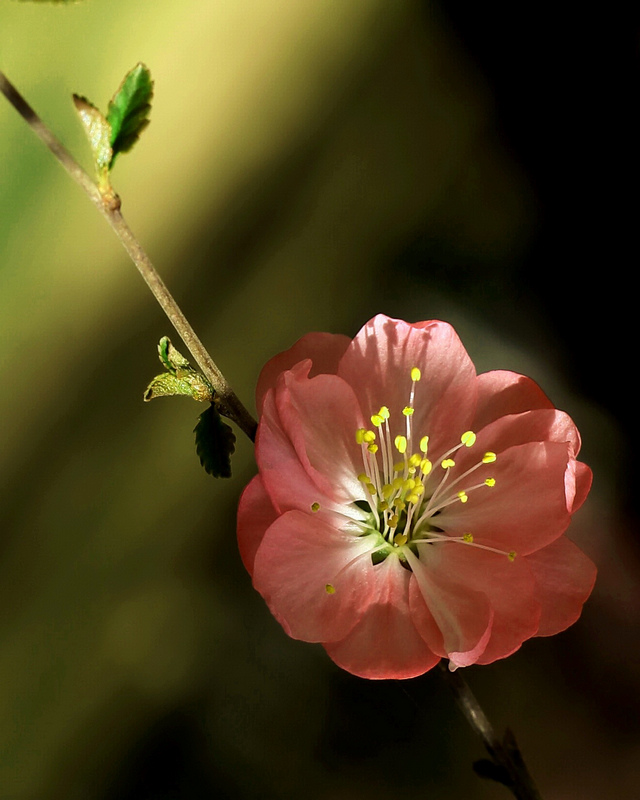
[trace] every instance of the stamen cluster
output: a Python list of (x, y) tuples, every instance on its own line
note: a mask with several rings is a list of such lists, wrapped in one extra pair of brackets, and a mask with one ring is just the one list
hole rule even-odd
[[(496, 453), (489, 451), (485, 452), (479, 461), (455, 479), (448, 478), (456, 462), (452, 457), (461, 447), (472, 448), (478, 439), (474, 431), (468, 430), (462, 434), (458, 443), (435, 460), (442, 471), (440, 479), (436, 486), (433, 462), (428, 458), (429, 435), (420, 436), (417, 449), (414, 453), (414, 434), (412, 420), (415, 410), (416, 386), (421, 379), (421, 370), (415, 366), (411, 371), (411, 385), (408, 405), (403, 408), (405, 433), (393, 436), (391, 430), (391, 413), (386, 405), (370, 418), (374, 429), (357, 428), (355, 436), (357, 444), (361, 445), (364, 469), (358, 476), (370, 498), (369, 504), (377, 529), (388, 542), (399, 548), (408, 543), (432, 543), (436, 541), (457, 541), (467, 544), (474, 544), (473, 534), (467, 533), (460, 537), (449, 537), (431, 521), (444, 507), (457, 502), (466, 503), (469, 499), (469, 493), (483, 487), (493, 488), (497, 482), (492, 476), (479, 483), (462, 488), (461, 483), (479, 467), (496, 461)], [(516, 553), (512, 551), (507, 554), (512, 561)]]

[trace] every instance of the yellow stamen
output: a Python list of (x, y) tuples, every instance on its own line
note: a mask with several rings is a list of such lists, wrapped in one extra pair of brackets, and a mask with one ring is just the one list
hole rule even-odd
[(443, 469), (447, 469), (451, 468), (455, 466), (455, 461), (449, 458), (442, 460), (441, 465)]
[(403, 415), (408, 416), (412, 416), (415, 410), (415, 409), (411, 407), (407, 406), (402, 410)]
[(465, 533), (462, 538), (464, 542), (469, 543), (473, 543), (474, 539), (473, 535), (470, 533)]
[(406, 544), (408, 538), (406, 534), (402, 533), (403, 534), (397, 534), (394, 538), (394, 545), (399, 546)]
[(411, 377), (412, 381), (416, 382), (420, 381), (421, 377), (421, 372), (419, 368), (415, 367), (411, 369)]
[(492, 463), (496, 461), (497, 457), (495, 453), (489, 451), (484, 454), (484, 455), (482, 459), (482, 463)]
[(386, 420), (390, 418), (390, 413), (388, 407), (384, 406), (382, 406), (379, 412), (378, 412), (381, 417)]
[(369, 430), (365, 430), (363, 434), (362, 438), (365, 443), (371, 443), (376, 440), (376, 435), (373, 431)]
[(476, 441), (476, 434), (472, 431), (469, 430), (462, 434), (461, 439), (461, 443), (465, 445), (466, 447), (470, 447), (474, 445)]
[(468, 501), (468, 497), (466, 493), (464, 491), (460, 491), (456, 494), (462, 503), (466, 503)]
[(432, 468), (432, 462), (426, 458), (421, 461), (420, 466), (421, 471), (423, 475), (427, 475), (431, 472)]
[(360, 428), (358, 429), (357, 429), (355, 434), (356, 438), (356, 442), (361, 445), (364, 441), (364, 435), (366, 431), (364, 428)]
[(422, 453), (426, 455), (428, 448), (429, 437), (427, 436), (423, 436), (420, 440), (419, 447)]
[(495, 478), (487, 478), (484, 482), (488, 487), (492, 487), (495, 486), (496, 481)]
[(320, 510), (320, 505), (318, 502), (314, 502), (311, 506), (311, 509), (314, 513)]
[(510, 562), (513, 562), (514, 561), (516, 556), (516, 552), (514, 551), (510, 551), (508, 554), (508, 558)]
[(370, 419), (371, 419), (372, 424), (376, 427), (381, 427), (384, 421), (384, 419), (381, 415), (377, 414), (378, 415), (372, 415)]
[(395, 437), (394, 443), (397, 450), (403, 455), (406, 451), (407, 445), (407, 441), (406, 437), (402, 435), (399, 435)]
[(335, 593), (335, 588), (332, 584), (328, 583), (325, 585), (325, 589), (326, 593), (331, 595)]
[(367, 448), (369, 452), (373, 453), (373, 454), (377, 453), (378, 449), (378, 445), (374, 444), (370, 444)]

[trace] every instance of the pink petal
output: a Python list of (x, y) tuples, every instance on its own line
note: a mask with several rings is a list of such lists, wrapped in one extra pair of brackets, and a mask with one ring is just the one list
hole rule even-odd
[[(419, 626), (419, 631), (431, 649), (444, 648), (437, 655), (446, 656), (455, 667), (467, 666), (477, 662), (484, 651), (491, 635), (493, 612), (487, 595), (468, 587), (464, 582), (464, 576), (459, 576), (448, 569), (446, 554), (441, 548), (426, 552), (421, 547), (419, 559), (409, 549), (405, 550), (407, 560), (413, 572), (413, 579), (410, 586), (410, 603), (414, 622)], [(426, 605), (442, 636), (443, 644), (432, 640), (433, 628), (420, 626), (423, 614), (413, 612), (423, 601)]]
[(337, 665), (360, 677), (371, 679), (404, 679), (423, 674), (430, 669), (440, 660), (440, 656), (431, 652), (411, 621), (408, 603), (408, 589), (410, 573), (402, 567), (396, 557), (390, 556), (375, 568), (376, 584), (371, 603), (351, 632), (343, 640), (325, 645), (327, 652)]
[(584, 462), (575, 461), (571, 461), (568, 466), (565, 475), (565, 487), (567, 499), (567, 505), (571, 514), (575, 513), (582, 505), (586, 499), (591, 487), (593, 476), (591, 469)]
[(364, 496), (362, 486), (356, 477), (364, 468), (361, 446), (356, 443), (356, 430), (364, 425), (358, 402), (352, 388), (342, 379), (334, 375), (321, 375), (309, 379), (299, 365), (283, 375), (276, 391), (276, 401), (281, 422), (303, 466), (314, 482), (327, 494), (347, 503)]
[(497, 419), (484, 427), (475, 429), (478, 436), (476, 443), (472, 448), (462, 450), (457, 460), (464, 469), (467, 462), (475, 462), (479, 454), (489, 450), (498, 454), (513, 446), (533, 442), (551, 441), (570, 444), (572, 457), (578, 454), (581, 443), (579, 433), (571, 418), (565, 412), (555, 409), (539, 409), (510, 415)]
[(255, 587), (263, 596), (273, 614), (290, 636), (307, 641), (328, 642), (340, 640), (348, 634), (369, 605), (375, 593), (375, 576), (370, 554), (377, 542), (377, 536), (358, 537), (331, 526), (316, 515), (290, 511), (279, 517), (266, 532), (255, 556), (253, 581)]
[(301, 361), (308, 359), (312, 360), (311, 377), (320, 374), (335, 374), (340, 360), (349, 345), (351, 340), (346, 336), (327, 333), (309, 333), (300, 338), (292, 347), (269, 360), (262, 370), (258, 379), (256, 391), (256, 406), (261, 414), (264, 397), (268, 389), (275, 387), (276, 381), (279, 375)]
[[(295, 407), (291, 400), (291, 392), (287, 387), (283, 376), (279, 382), (279, 395), (276, 402), (276, 390), (269, 390), (265, 395), (262, 415), (258, 429), (256, 443), (256, 457), (264, 486), (276, 509), (281, 512), (297, 509), (307, 512), (318, 502), (323, 511), (350, 514), (357, 518), (362, 515), (345, 505), (345, 490), (338, 482), (339, 473), (344, 473), (345, 467), (338, 465), (337, 470), (332, 464), (331, 473), (336, 475), (335, 481), (313, 469), (307, 453), (305, 434), (309, 429), (308, 420), (306, 429), (298, 419)], [(363, 487), (356, 481), (357, 473), (353, 472), (347, 479), (347, 484), (359, 497), (363, 497)], [(350, 395), (350, 399), (337, 394), (346, 405), (353, 398), (351, 390), (340, 381)], [(294, 371), (300, 375), (309, 361), (296, 366)], [(336, 443), (336, 452), (340, 451), (347, 445), (342, 439)], [(348, 439), (356, 446), (353, 431)], [(331, 449), (331, 443), (323, 442), (322, 447)], [(344, 417), (344, 407), (339, 414)]]
[(477, 375), (478, 401), (474, 423), (474, 430), (478, 430), (497, 419), (504, 416), (534, 409), (553, 408), (553, 405), (536, 383), (528, 377), (513, 372), (501, 370), (497, 370)]
[[(518, 649), (523, 642), (535, 635), (538, 629), (541, 612), (541, 607), (536, 590), (536, 585), (526, 558), (516, 557), (513, 562), (501, 555), (468, 547), (465, 556), (468, 566), (465, 574), (468, 585), (487, 594), (494, 613), (491, 637), (487, 646), (477, 663), (487, 664), (510, 655)], [(462, 574), (461, 557), (456, 565)], [(464, 551), (465, 547), (455, 548)]]
[[(520, 556), (534, 552), (560, 536), (566, 529), (570, 521), (564, 490), (564, 476), (568, 458), (567, 445), (553, 442), (534, 442), (510, 448), (500, 454), (496, 462), (484, 465), (460, 483), (460, 488), (482, 482), (489, 477), (495, 477), (496, 483), (492, 488), (482, 485), (468, 494), (468, 503), (455, 502), (443, 509), (437, 519), (437, 525), (451, 535), (472, 534), (476, 543), (491, 546), (507, 553), (513, 550)], [(450, 479), (456, 479), (453, 471)]]
[(253, 478), (243, 492), (239, 501), (237, 530), (239, 550), (243, 563), (249, 574), (253, 574), (253, 566), (256, 552), (268, 527), (275, 521), (278, 515), (265, 489), (259, 474)]
[(417, 367), (421, 370), (422, 379), (416, 386), (413, 421), (416, 432), (420, 436), (428, 434), (437, 446), (464, 432), (469, 426), (476, 400), (475, 369), (463, 345), (452, 327), (446, 323), (435, 321), (412, 324), (378, 315), (364, 326), (354, 339), (340, 362), (338, 374), (352, 386), (360, 402), (366, 420), (384, 405), (390, 409), (393, 435), (403, 432), (405, 423), (402, 409), (408, 405), (411, 386), (411, 369)]
[(592, 561), (572, 542), (563, 535), (546, 547), (530, 555), (526, 559), (536, 582), (537, 588), (536, 592), (542, 606), (542, 614), (537, 636), (549, 636), (564, 630), (575, 622), (581, 614), (583, 604), (591, 593), (595, 580), (597, 570)]

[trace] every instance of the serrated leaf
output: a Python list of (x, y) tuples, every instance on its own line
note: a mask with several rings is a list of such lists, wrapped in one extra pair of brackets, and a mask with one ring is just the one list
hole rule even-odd
[(150, 102), (153, 95), (153, 84), (149, 70), (144, 64), (140, 63), (126, 75), (120, 87), (109, 103), (106, 119), (111, 126), (111, 138), (110, 142), (113, 152), (110, 164), (112, 168), (116, 156), (120, 153), (129, 151), (138, 139), (141, 133), (149, 123), (148, 115), (151, 107)]
[(111, 141), (112, 132), (110, 123), (94, 105), (85, 98), (74, 94), (73, 99), (74, 105), (82, 123), (92, 151), (96, 168), (101, 184), (108, 181), (108, 172), (113, 156)]
[(207, 410), (202, 413), (194, 430), (195, 434), (196, 450), (204, 470), (213, 476), (227, 478), (231, 477), (231, 456), (235, 450), (235, 436), (231, 428), (223, 421), (213, 402)]

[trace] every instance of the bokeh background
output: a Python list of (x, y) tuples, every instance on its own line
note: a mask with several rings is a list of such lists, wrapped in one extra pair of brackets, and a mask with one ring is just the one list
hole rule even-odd
[[(466, 676), (497, 727), (512, 726), (546, 800), (636, 797), (640, 776), (640, 560), (635, 493), (637, 254), (631, 235), (637, 218), (624, 190), (634, 185), (638, 14), (613, 2), (590, 11), (570, 4), (423, 2), (416, 0), (90, 0), (65, 6), (0, 0), (0, 65), (87, 169), (90, 155), (70, 100), (76, 91), (104, 108), (122, 76), (140, 60), (148, 64), (157, 83), (151, 125), (132, 154), (121, 157), (112, 177), (126, 216), (227, 378), (252, 409), (254, 384), (263, 362), (311, 329), (352, 334), (377, 311), (411, 320), (441, 318), (454, 323), (480, 371), (503, 367), (531, 374), (576, 421), (584, 438), (583, 458), (595, 469), (594, 489), (570, 534), (599, 565), (599, 581), (578, 625), (553, 639), (532, 640), (507, 661), (467, 670)], [(331, 800), (410, 798), (508, 798), (507, 790), (474, 777), (470, 763), (484, 754), (435, 672), (409, 682), (367, 682), (342, 673), (319, 647), (288, 640), (251, 587), (235, 548), (235, 505), (254, 469), (251, 444), (239, 433), (232, 480), (216, 482), (199, 467), (191, 437), (200, 408), (186, 398), (142, 404), (143, 388), (159, 370), (155, 344), (171, 328), (101, 217), (9, 106), (0, 97), (0, 510), (0, 800), (198, 800), (208, 797)]]

